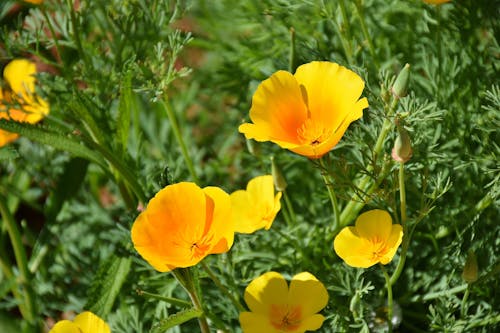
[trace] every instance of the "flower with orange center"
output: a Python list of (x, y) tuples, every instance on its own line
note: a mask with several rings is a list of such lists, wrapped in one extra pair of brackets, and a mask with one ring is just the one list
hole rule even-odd
[(219, 188), (213, 187), (200, 188), (195, 183), (183, 182), (167, 186), (158, 192), (149, 202), (147, 207), (137, 218), (132, 226), (131, 235), (134, 246), (141, 256), (158, 271), (165, 272), (172, 270), (178, 267), (189, 267), (195, 265), (208, 255), (227, 252), (233, 244), (234, 234), (234, 228), (231, 218), (231, 205), (229, 195)]
[[(36, 96), (35, 91), (36, 80), (34, 76), (36, 73), (36, 67), (34, 63), (24, 59), (14, 59), (5, 68), (3, 74), (4, 80), (8, 86), (4, 88), (0, 88), (0, 119), (5, 119), (20, 122), (25, 122), (33, 124), (39, 122), (43, 117), (49, 113), (49, 106), (46, 101)], [(15, 140), (20, 136), (16, 133), (6, 131), (0, 129), (0, 147)]]
[(76, 316), (73, 321), (67, 320), (62, 320), (56, 323), (53, 327), (48, 333), (111, 333), (109, 326), (101, 318), (94, 314), (90, 312), (86, 311)]
[(271, 227), (275, 217), (281, 207), (280, 203), (281, 191), (274, 195), (274, 185), (272, 175), (257, 176), (248, 182), (246, 190), (239, 190), (234, 192), (230, 195), (232, 208), (232, 219), (235, 227), (235, 231), (241, 233), (252, 233), (257, 230), (264, 228), (267, 230)]
[(431, 4), (441, 4), (449, 2), (451, 2), (451, 0), (422, 0), (426, 3)]
[(328, 304), (328, 293), (324, 285), (308, 272), (299, 273), (293, 277), (289, 287), (281, 274), (274, 272), (268, 272), (253, 280), (247, 287), (244, 296), (245, 301), (251, 312), (241, 312), (239, 319), (244, 333), (280, 333), (287, 332), (300, 333), (320, 329), (325, 317), (317, 313)]
[(298, 67), (294, 75), (282, 70), (275, 73), (269, 78), (261, 83), (253, 96), (250, 117), (253, 123), (240, 124), (239, 131), (245, 135), (247, 139), (254, 139), (258, 141), (271, 141), (298, 154), (314, 159), (318, 158), (330, 151), (340, 140), (351, 122), (358, 119), (362, 116), (362, 110), (368, 107), (368, 102), (366, 98), (359, 99), (364, 87), (364, 81), (355, 73), (346, 68), (334, 63), (322, 61), (315, 61)]
[(357, 219), (354, 227), (346, 227), (335, 237), (334, 244), (334, 248), (337, 255), (343, 259), (347, 265), (354, 267), (366, 268), (378, 263), (385, 264), (390, 263), (402, 241), (403, 233), (402, 225), (396, 224), (392, 225), (392, 219), (388, 212), (376, 209), (361, 214)]

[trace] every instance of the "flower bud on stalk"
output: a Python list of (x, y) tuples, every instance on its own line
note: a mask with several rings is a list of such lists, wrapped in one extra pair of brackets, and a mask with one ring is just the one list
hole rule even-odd
[(276, 162), (274, 156), (271, 157), (272, 169), (272, 173), (274, 185), (277, 191), (283, 192), (286, 188), (287, 187), (287, 183)]
[(462, 273), (462, 278), (468, 283), (472, 283), (478, 280), (478, 267), (477, 258), (475, 254), (472, 250), (470, 250), (467, 257)]
[(405, 163), (411, 158), (413, 153), (411, 145), (410, 137), (408, 133), (404, 128), (404, 127), (397, 124), (398, 131), (398, 135), (395, 142), (392, 152), (392, 157), (395, 161)]
[(247, 148), (251, 155), (258, 157), (260, 156), (260, 149), (257, 143), (252, 139), (246, 139), (246, 144)]
[(407, 91), (410, 75), (410, 65), (407, 63), (404, 67), (400, 72), (396, 79), (395, 83), (391, 89), (392, 93), (395, 97), (397, 99), (403, 98), (407, 95)]

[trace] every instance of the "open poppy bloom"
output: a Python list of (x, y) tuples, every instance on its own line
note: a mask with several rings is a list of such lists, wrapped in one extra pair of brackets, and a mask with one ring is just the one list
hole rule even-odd
[(273, 178), (270, 174), (256, 177), (249, 181), (246, 190), (239, 190), (234, 192), (230, 195), (232, 208), (232, 217), (236, 232), (243, 233), (252, 233), (257, 230), (264, 228), (267, 230), (271, 227), (275, 217), (281, 207), (280, 203), (281, 191), (274, 195), (274, 187)]
[[(21, 122), (27, 122), (33, 124), (39, 122), (43, 117), (49, 113), (49, 106), (47, 102), (35, 95), (35, 86), (36, 80), (34, 76), (36, 73), (36, 67), (34, 63), (24, 59), (14, 59), (5, 68), (3, 74), (4, 80), (8, 86), (4, 88), (0, 88), (0, 119), (6, 119)], [(0, 147), (15, 140), (20, 136), (16, 133), (6, 131), (0, 129)]]
[(150, 200), (146, 209), (136, 219), (132, 227), (131, 236), (135, 248), (143, 258), (157, 270), (161, 272), (169, 271), (179, 267), (189, 267), (196, 264), (209, 254), (213, 254), (227, 252), (233, 244), (234, 234), (234, 227), (231, 220), (231, 207), (229, 195), (217, 187), (207, 187), (202, 189), (193, 183), (183, 182), (167, 186), (161, 190)]
[(298, 154), (314, 159), (321, 157), (328, 152), (339, 142), (350, 123), (362, 117), (362, 110), (368, 107), (368, 102), (366, 98), (359, 99), (364, 87), (364, 81), (355, 73), (335, 63), (315, 61), (298, 67), (294, 75), (286, 71), (278, 71), (259, 85), (253, 97), (250, 118), (253, 123), (240, 124), (239, 131), (245, 135), (247, 139), (254, 139), (258, 141), (271, 141)]
[(99, 317), (91, 312), (87, 311), (76, 316), (73, 321), (67, 320), (62, 320), (56, 323), (53, 327), (48, 333), (111, 333), (110, 329), (106, 322), (105, 322)]
[(388, 212), (376, 209), (361, 214), (357, 219), (354, 227), (344, 227), (335, 238), (334, 243), (334, 248), (337, 255), (343, 259), (347, 265), (354, 267), (365, 268), (380, 263), (385, 265), (391, 261), (402, 241), (403, 233), (402, 226), (398, 224), (392, 224), (392, 219)]
[(311, 274), (307, 272), (299, 273), (293, 277), (289, 287), (281, 274), (274, 272), (268, 272), (253, 280), (247, 287), (244, 296), (245, 301), (251, 312), (242, 312), (239, 317), (243, 333), (278, 333), (287, 332), (300, 333), (320, 329), (325, 317), (316, 313), (320, 311), (328, 304), (328, 293), (324, 285)]
[(422, 0), (426, 3), (431, 4), (440, 4), (449, 2), (452, 0)]

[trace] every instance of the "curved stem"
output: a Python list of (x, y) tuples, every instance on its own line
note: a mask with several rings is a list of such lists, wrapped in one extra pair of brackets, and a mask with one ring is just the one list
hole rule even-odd
[(468, 285), (466, 290), (465, 291), (464, 295), (462, 299), (461, 306), (461, 317), (464, 318), (467, 314), (467, 302), (470, 291), (470, 285)]
[(364, 37), (368, 44), (369, 50), (370, 53), (373, 61), (373, 64), (375, 64), (376, 68), (379, 68), (379, 65), (372, 39), (368, 31), (364, 18), (362, 5), (360, 1), (356, 0), (355, 3), (356, 12), (360, 22), (361, 27)]
[(333, 230), (337, 230), (339, 223), (340, 219), (340, 215), (339, 211), (337, 198), (333, 186), (333, 181), (331, 176), (327, 169), (327, 166), (325, 162), (323, 157), (319, 158), (320, 171), (326, 186), (332, 206), (334, 215)]
[(388, 332), (391, 333), (392, 331), (393, 306), (393, 302), (392, 287), (391, 280), (385, 268), (381, 263), (380, 266), (386, 282), (387, 294), (387, 316)]
[(201, 265), (202, 267), (210, 278), (215, 284), (231, 301), (236, 308), (241, 312), (245, 311), (245, 309), (243, 306), (234, 296), (224, 285), (220, 280), (213, 272), (208, 265), (203, 262), (202, 260)]

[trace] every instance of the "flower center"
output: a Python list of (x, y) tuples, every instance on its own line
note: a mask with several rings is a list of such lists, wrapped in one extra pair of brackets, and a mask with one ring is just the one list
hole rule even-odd
[(374, 238), (370, 240), (370, 241), (372, 245), (372, 259), (376, 261), (379, 261), (387, 252), (388, 251), (386, 243), (382, 240), (377, 237)]
[(191, 257), (196, 259), (204, 257), (209, 250), (210, 248), (211, 240), (213, 239), (213, 235), (209, 236), (205, 235), (203, 238), (198, 241), (194, 242), (190, 244)]
[(326, 129), (323, 125), (318, 123), (314, 121), (309, 117), (301, 126), (301, 127), (297, 129), (297, 136), (300, 143), (314, 146), (319, 144), (325, 141), (332, 133), (331, 129)]
[(286, 332), (290, 332), (295, 330), (300, 327), (302, 319), (302, 312), (301, 306), (289, 306), (288, 304), (282, 305), (278, 305), (272, 304), (270, 309), (271, 325), (277, 329)]

